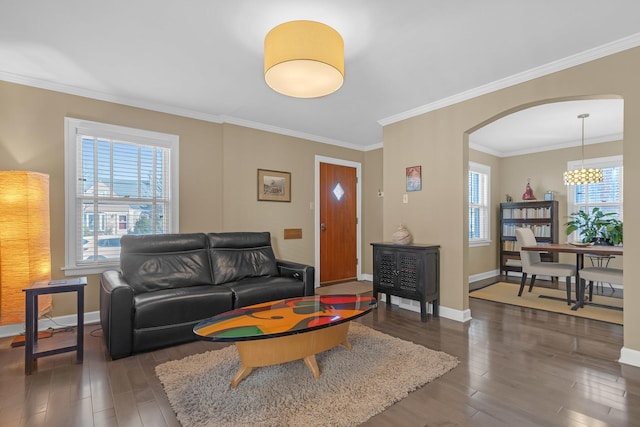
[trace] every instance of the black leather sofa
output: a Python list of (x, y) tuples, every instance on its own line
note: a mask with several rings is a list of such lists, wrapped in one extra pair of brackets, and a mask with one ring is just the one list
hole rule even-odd
[(271, 244), (269, 232), (235, 232), (231, 233), (208, 233), (149, 235), (124, 235), (121, 239), (121, 256), (120, 271), (111, 270), (102, 273), (100, 288), (100, 320), (109, 353), (114, 360), (136, 353), (194, 340), (193, 326), (201, 320), (232, 309), (268, 301), (314, 294), (314, 267), (276, 259)]

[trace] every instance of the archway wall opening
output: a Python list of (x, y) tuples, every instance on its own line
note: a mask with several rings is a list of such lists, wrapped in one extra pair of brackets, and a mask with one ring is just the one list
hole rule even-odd
[[(553, 100), (564, 100), (598, 96), (608, 97), (615, 96), (624, 98), (624, 179), (627, 183), (637, 182), (640, 178), (640, 122), (631, 118), (640, 115), (640, 84), (636, 81), (640, 70), (640, 47), (628, 50), (491, 93), (384, 126), (384, 152), (383, 167), (385, 196), (384, 201), (383, 234), (389, 237), (399, 223), (405, 224), (412, 233), (416, 242), (441, 244), (441, 305), (459, 313), (468, 311), (468, 251), (467, 167), (469, 159), (469, 133), (489, 122), (519, 109)], [(640, 351), (640, 312), (634, 314), (632, 310), (625, 310), (625, 346)], [(634, 259), (640, 256), (640, 226), (629, 221), (625, 226), (625, 259)], [(403, 203), (403, 195), (406, 191), (404, 172), (407, 166), (422, 165), (422, 191), (409, 193), (408, 203)], [(640, 211), (640, 193), (625, 191), (625, 212)], [(640, 301), (640, 288), (626, 287), (625, 292), (625, 305)]]
[[(616, 95), (577, 96), (541, 100), (513, 108), (497, 115), (469, 130), (469, 161), (488, 166), (490, 170), (489, 206), (490, 210), (490, 243), (470, 245), (468, 257), (469, 283), (494, 277), (502, 272), (500, 257), (501, 234), (500, 225), (500, 203), (509, 200), (516, 202), (522, 201), (526, 185), (530, 184), (535, 200), (544, 200), (549, 192), (558, 203), (557, 215), (558, 219), (558, 243), (566, 241), (565, 225), (570, 209), (571, 191), (576, 187), (564, 185), (563, 174), (569, 162), (581, 159), (583, 154), (585, 159), (607, 158), (623, 155), (622, 135), (624, 100)], [(584, 113), (590, 113), (586, 137), (587, 148), (582, 151), (580, 134), (581, 124), (577, 116)], [(559, 254), (560, 262), (575, 263), (575, 256), (570, 254)], [(622, 256), (610, 260), (610, 267), (622, 268)]]

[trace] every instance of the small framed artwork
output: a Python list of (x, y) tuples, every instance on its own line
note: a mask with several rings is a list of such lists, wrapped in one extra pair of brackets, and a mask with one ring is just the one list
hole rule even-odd
[(417, 191), (421, 191), (422, 187), (421, 166), (406, 167), (406, 191), (408, 192)]
[(258, 169), (257, 174), (257, 201), (266, 201), (291, 202), (291, 173), (287, 172), (277, 171)]

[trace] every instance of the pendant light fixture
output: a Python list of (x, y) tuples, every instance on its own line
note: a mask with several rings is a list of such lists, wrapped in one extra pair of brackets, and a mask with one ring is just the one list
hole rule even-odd
[(344, 79), (344, 43), (340, 34), (332, 28), (322, 23), (304, 20), (286, 22), (272, 29), (266, 36), (264, 42), (264, 74), (266, 83), (275, 91), (288, 96), (300, 98), (314, 98), (323, 96), (333, 93), (342, 86)]
[(581, 169), (579, 169), (564, 172), (564, 185), (577, 185), (603, 182), (603, 173), (601, 169), (593, 168), (584, 169), (584, 119), (589, 117), (588, 113), (577, 115), (578, 118), (582, 120), (582, 152)]

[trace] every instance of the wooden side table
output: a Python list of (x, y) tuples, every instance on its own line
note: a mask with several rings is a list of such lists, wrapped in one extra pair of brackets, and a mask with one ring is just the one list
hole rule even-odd
[[(76, 350), (76, 359), (79, 363), (83, 361), (84, 315), (84, 289), (87, 283), (86, 277), (45, 282), (36, 282), (30, 288), (24, 289), (26, 300), (26, 314), (25, 353), (25, 374), (30, 376), (33, 368), (37, 368), (37, 358)], [(66, 292), (77, 292), (77, 325), (76, 340), (70, 340), (68, 336), (58, 340), (55, 336), (45, 341), (38, 341), (38, 296), (48, 294), (63, 293)]]
[(432, 303), (432, 317), (439, 317), (439, 283), (440, 279), (439, 266), (439, 245), (423, 244), (400, 245), (391, 243), (370, 243), (373, 247), (373, 260), (374, 264), (373, 281), (373, 297), (377, 299), (379, 293), (386, 293), (386, 307), (391, 308), (391, 295), (420, 301), (421, 321), (427, 322), (427, 303)]

